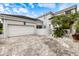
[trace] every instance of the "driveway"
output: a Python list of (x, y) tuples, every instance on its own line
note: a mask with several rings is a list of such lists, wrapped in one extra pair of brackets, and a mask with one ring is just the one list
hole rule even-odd
[[(75, 48), (79, 48), (74, 46), (75, 45), (70, 44), (71, 42), (68, 42), (70, 41), (66, 39), (65, 41), (65, 37), (63, 41), (63, 39), (58, 39), (58, 40), (54, 38), (45, 36), (42, 36), (28, 35), (29, 36), (25, 35), (25, 36), (13, 37), (5, 39), (1, 39), (0, 42), (0, 55), (3, 56), (15, 56), (13, 55), (18, 56), (61, 56), (66, 55), (64, 56), (68, 55), (67, 56), (75, 55), (79, 55), (78, 51), (79, 53), (79, 51), (74, 49)], [(67, 44), (69, 43), (70, 45)], [(79, 46), (77, 43), (76, 45), (78, 45)]]

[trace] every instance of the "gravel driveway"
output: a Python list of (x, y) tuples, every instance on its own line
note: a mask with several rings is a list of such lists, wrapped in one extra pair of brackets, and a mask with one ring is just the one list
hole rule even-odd
[(75, 55), (73, 56), (77, 55), (75, 56), (79, 55), (79, 51), (78, 50), (79, 44), (78, 43), (74, 43), (73, 45), (73, 41), (65, 38), (63, 39), (59, 38), (61, 39), (51, 38), (53, 37), (41, 36), (35, 36), (31, 35), (29, 36), (22, 36), (9, 38), (5, 39), (1, 39), (0, 42), (0, 55), (3, 56), (15, 56), (13, 55), (18, 56), (64, 56), (62, 55), (66, 56), (70, 56)]

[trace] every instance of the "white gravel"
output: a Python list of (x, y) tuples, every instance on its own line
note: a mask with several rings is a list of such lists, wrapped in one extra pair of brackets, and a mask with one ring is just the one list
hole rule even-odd
[(64, 38), (66, 37), (62, 38), (55, 38), (43, 36), (35, 36), (31, 35), (29, 36), (22, 36), (9, 38), (5, 39), (1, 39), (0, 42), (0, 55), (5, 56), (15, 56), (13, 55), (18, 56), (67, 56), (65, 55), (69, 56), (73, 56), (72, 55), (76, 56), (79, 55), (79, 43), (74, 42), (72, 38)]

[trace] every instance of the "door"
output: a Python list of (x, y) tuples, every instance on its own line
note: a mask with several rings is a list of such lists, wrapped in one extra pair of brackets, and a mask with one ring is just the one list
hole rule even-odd
[(15, 25), (8, 25), (8, 35), (11, 36), (16, 36), (23, 35), (34, 34), (35, 30), (34, 26), (23, 26), (17, 25), (19, 26)]

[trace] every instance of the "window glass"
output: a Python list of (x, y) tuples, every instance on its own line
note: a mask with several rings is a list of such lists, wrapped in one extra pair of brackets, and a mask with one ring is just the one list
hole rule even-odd
[(37, 25), (36, 27), (37, 29), (41, 29), (42, 27), (42, 25)]

